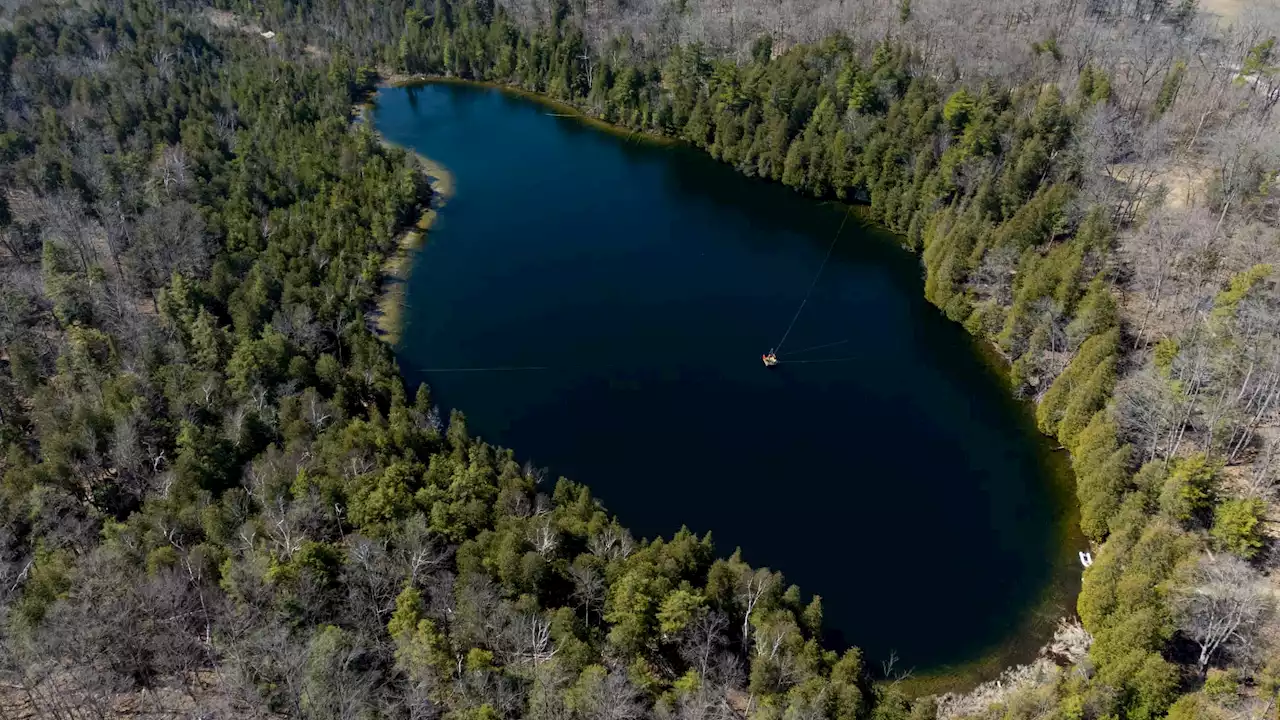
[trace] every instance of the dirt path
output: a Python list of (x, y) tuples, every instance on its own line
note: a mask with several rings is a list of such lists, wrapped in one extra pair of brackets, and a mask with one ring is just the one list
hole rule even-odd
[[(273, 31), (268, 33), (259, 25), (228, 11), (210, 8), (205, 10), (205, 15), (214, 26), (226, 30), (236, 30), (261, 37), (270, 42), (274, 42), (279, 35)], [(306, 44), (303, 50), (309, 58), (323, 60), (328, 58), (328, 52), (313, 44)]]

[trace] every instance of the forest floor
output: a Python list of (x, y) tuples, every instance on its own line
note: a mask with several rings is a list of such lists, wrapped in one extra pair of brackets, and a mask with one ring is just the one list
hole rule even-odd
[[(204, 671), (184, 674), (149, 689), (106, 694), (85, 688), (84, 679), (53, 664), (42, 669), (42, 677), (28, 678), (33, 684), (24, 688), (8, 684), (0, 684), (0, 718), (7, 720), (40, 720), (44, 718), (97, 718), (101, 720), (127, 720), (145, 718), (149, 720), (180, 720), (199, 716), (212, 710), (220, 717), (235, 720), (279, 718), (275, 715), (255, 715), (247, 711), (229, 694), (222, 692), (225, 686), (219, 673)], [(193, 699), (198, 695), (205, 697), (207, 702), (200, 704)]]
[[(273, 32), (272, 38), (267, 38), (262, 34), (265, 32), (263, 27), (228, 11), (210, 8), (205, 11), (205, 16), (214, 26), (225, 30), (229, 29), (260, 36), (271, 42), (275, 42), (279, 34)], [(313, 44), (305, 44), (303, 49), (307, 57), (318, 60), (328, 59), (328, 52)]]
[(1280, 9), (1280, 0), (1200, 0), (1200, 9), (1205, 12), (1219, 17), (1229, 22), (1235, 20), (1247, 8), (1261, 8)]

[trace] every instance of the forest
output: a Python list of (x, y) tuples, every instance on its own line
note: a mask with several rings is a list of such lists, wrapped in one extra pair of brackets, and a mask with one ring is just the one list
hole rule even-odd
[(381, 263), (428, 196), (414, 163), (351, 121), (353, 103), (368, 92), (367, 75), (340, 57), (315, 66), (267, 55), (261, 44), (145, 0), (114, 6), (27, 5), (0, 38), (6, 92), (0, 422), (4, 443), (0, 538), (0, 707), (5, 717), (102, 718), (117, 716), (371, 718), (634, 718), (800, 712), (855, 719), (878, 703), (904, 718), (912, 707), (892, 689), (875, 689), (856, 649), (838, 654), (819, 646), (823, 607), (774, 573), (716, 553), (709, 538), (686, 531), (650, 542), (633, 538), (578, 484), (551, 481), (504, 450), (470, 437), (462, 414), (441, 415), (425, 388), (406, 390), (387, 346), (369, 330), (365, 313), (378, 290)]
[[(1275, 611), (1276, 394), (1280, 394), (1280, 289), (1276, 284), (1280, 71), (1277, 17), (1263, 6), (1223, 19), (1187, 0), (805, 2), (437, 0), (427, 3), (223, 2), (217, 10), (276, 31), (272, 41), (211, 20), (212, 8), (141, 0), (22, 3), (0, 15), (0, 241), (0, 709), (18, 717), (212, 716), (340, 718), (640, 718), (1192, 720), (1276, 717), (1280, 672)], [(857, 202), (921, 255), (927, 298), (1009, 358), (1011, 391), (1035, 401), (1038, 425), (1072, 454), (1084, 531), (1095, 547), (1077, 609), (1088, 652), (961, 698), (909, 698), (856, 652), (821, 647), (821, 602), (689, 531), (650, 541), (635, 540), (578, 484), (554, 481), (467, 433), (465, 417), (435, 408), (428, 390), (405, 388), (390, 351), (367, 326), (383, 262), (430, 195), (411, 160), (350, 119), (376, 76), (459, 76), (538, 92), (625, 128), (685, 140), (738, 169), (814, 195)]]

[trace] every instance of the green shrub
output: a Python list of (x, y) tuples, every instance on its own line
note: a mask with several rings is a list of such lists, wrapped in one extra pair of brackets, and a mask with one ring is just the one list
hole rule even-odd
[(1261, 519), (1266, 509), (1265, 503), (1259, 499), (1241, 499), (1228, 499), (1218, 505), (1214, 513), (1214, 519), (1211, 533), (1219, 546), (1246, 559), (1253, 559), (1263, 546)]

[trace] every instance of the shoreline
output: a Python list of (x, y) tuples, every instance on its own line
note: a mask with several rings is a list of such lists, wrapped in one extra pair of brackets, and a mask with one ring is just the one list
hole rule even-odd
[(411, 149), (391, 142), (374, 128), (370, 116), (373, 103), (367, 102), (357, 106), (357, 122), (366, 123), (383, 146), (404, 151), (413, 159), (426, 179), (431, 195), (416, 222), (397, 236), (394, 249), (385, 259), (381, 268), (379, 297), (369, 318), (376, 334), (391, 346), (397, 345), (402, 335), (407, 287), (412, 271), (416, 254), (423, 247), (429, 230), (436, 220), (441, 209), (445, 207), (455, 192), (455, 179), (447, 168), (434, 160)]
[[(1077, 620), (1075, 605), (1083, 575), (1076, 561), (1076, 551), (1087, 546), (1079, 527), (1079, 508), (1075, 495), (1075, 478), (1066, 452), (1053, 449), (1052, 439), (1034, 430), (1035, 402), (1018, 401), (1041, 445), (1049, 493), (1055, 508), (1054, 549), (1047, 571), (1045, 585), (1038, 598), (1027, 606), (1026, 611), (1010, 624), (1015, 631), (969, 659), (912, 675), (898, 682), (912, 696), (934, 696), (954, 698), (976, 692), (1007, 675), (1030, 667), (1042, 668), (1055, 643), (1055, 631), (1063, 625)], [(421, 244), (421, 238), (453, 191), (453, 179), (442, 165), (403, 147), (423, 164), (433, 188), (432, 206), (424, 211), (418, 230), (407, 231), (397, 251), (384, 266), (384, 288), (379, 304), (378, 333), (393, 344), (398, 341), (405, 283), (411, 270), (414, 252)], [(489, 88), (526, 99), (558, 112), (556, 116), (570, 118), (629, 141), (635, 138), (661, 146), (683, 144), (682, 140), (629, 130), (592, 116), (575, 107), (528, 90), (499, 83), (448, 77), (380, 73), (379, 88), (415, 87), (430, 84), (450, 84)], [(1007, 384), (1010, 364), (997, 347), (982, 338), (969, 335), (991, 371)], [(446, 196), (437, 203), (436, 186), (430, 167), (443, 174), (442, 191)], [(379, 135), (380, 140), (391, 147), (399, 147)], [(876, 231), (894, 235), (877, 224)], [(857, 210), (858, 204), (842, 203)], [(887, 677), (880, 682), (895, 682)]]
[(584, 123), (593, 128), (630, 141), (642, 141), (661, 146), (671, 146), (685, 144), (681, 139), (656, 134), (643, 130), (633, 130), (596, 117), (573, 105), (518, 86), (493, 81), (473, 80), (448, 76), (426, 75), (411, 75), (399, 73), (384, 73), (379, 70), (379, 88), (395, 88), (414, 87), (429, 84), (447, 84), (464, 85), (494, 89), (517, 96), (556, 111), (553, 116), (570, 118)]
[[(1076, 495), (1076, 481), (1069, 454), (1050, 437), (1039, 432), (1035, 424), (1035, 401), (1024, 399), (1014, 401), (1038, 443), (1049, 497), (1053, 507), (1054, 552), (1049, 561), (1044, 587), (1035, 601), (1027, 605), (1025, 613), (1009, 624), (1014, 630), (1008, 637), (989, 646), (968, 660), (942, 666), (902, 680), (900, 684), (913, 696), (932, 695), (955, 703), (974, 693), (990, 693), (992, 684), (998, 687), (1009, 677), (1044, 672), (1062, 656), (1058, 637), (1062, 628), (1079, 622), (1076, 603), (1084, 576), (1076, 553), (1081, 549), (1090, 549), (1090, 544), (1081, 531), (1079, 505)], [(989, 371), (1007, 385), (1011, 364), (995, 344), (984, 338), (970, 335), (971, 342)]]

